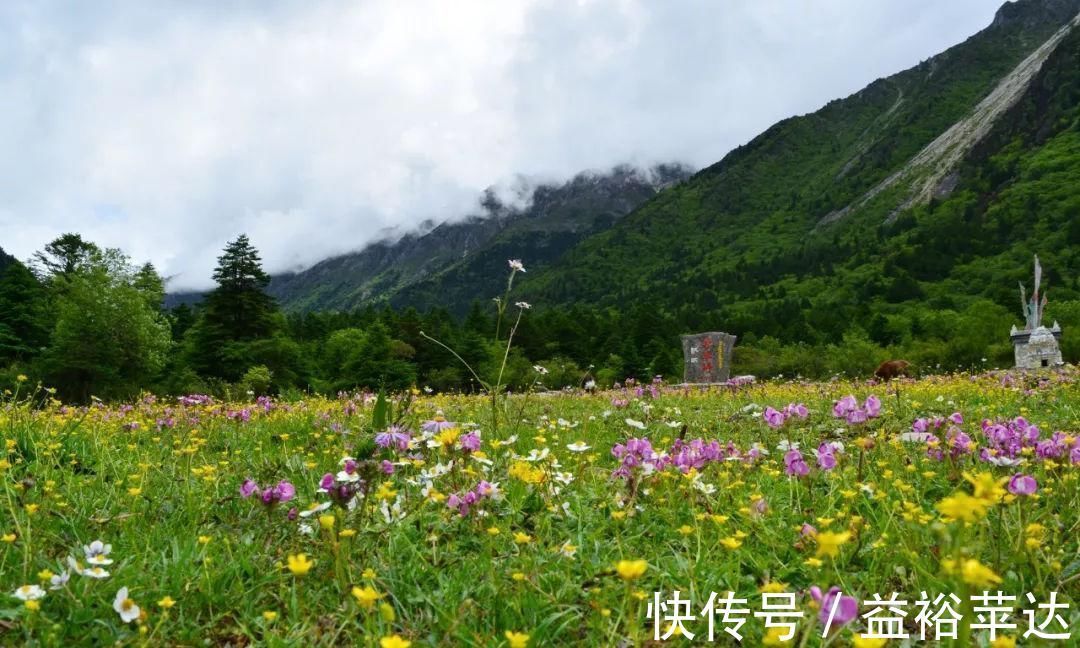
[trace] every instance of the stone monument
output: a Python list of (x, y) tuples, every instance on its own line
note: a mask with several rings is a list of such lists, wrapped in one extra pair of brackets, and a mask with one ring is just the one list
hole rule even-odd
[(1050, 329), (1042, 325), (1042, 317), (1047, 300), (1044, 289), (1040, 302), (1040, 287), (1042, 270), (1037, 256), (1034, 258), (1034, 288), (1030, 302), (1027, 298), (1026, 291), (1021, 281), (1020, 288), (1021, 300), (1025, 321), (1025, 328), (1019, 331), (1015, 325), (1011, 328), (1011, 337), (1014, 347), (1016, 369), (1034, 369), (1059, 366), (1063, 364), (1058, 341), (1061, 335), (1061, 329), (1056, 321)]
[(736, 336), (721, 332), (708, 332), (681, 336), (684, 355), (684, 382), (697, 384), (720, 383), (728, 381), (730, 374), (731, 357)]

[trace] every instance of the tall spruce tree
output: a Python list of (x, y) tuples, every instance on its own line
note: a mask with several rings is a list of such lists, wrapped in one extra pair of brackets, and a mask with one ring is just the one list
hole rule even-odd
[(270, 279), (261, 266), (261, 258), (247, 236), (242, 234), (235, 240), (227, 244), (212, 275), (218, 286), (208, 294), (201, 308), (201, 316), (189, 335), (189, 354), (192, 364), (201, 374), (236, 381), (252, 364), (251, 343), (274, 336), (281, 324), (276, 301), (264, 291)]

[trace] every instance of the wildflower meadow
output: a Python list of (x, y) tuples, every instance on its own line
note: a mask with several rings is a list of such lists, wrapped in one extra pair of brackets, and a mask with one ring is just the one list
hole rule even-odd
[[(430, 646), (657, 645), (664, 642), (794, 646), (969, 645), (1076, 645), (1080, 587), (1079, 376), (1072, 368), (1039, 375), (1001, 372), (895, 381), (886, 385), (869, 382), (774, 382), (695, 387), (627, 382), (613, 390), (518, 394), (504, 397), (345, 393), (333, 398), (223, 402), (201, 395), (69, 408), (26, 381), (10, 386), (0, 408), (2, 506), (0, 641), (6, 645), (298, 645)], [(874, 598), (907, 602), (891, 631), (907, 639), (873, 639)], [(1012, 596), (991, 626), (977, 599), (985, 591)], [(762, 598), (786, 604), (784, 622), (762, 616)], [(1042, 638), (1071, 630), (1071, 639)], [(731, 612), (741, 599), (747, 613)]]

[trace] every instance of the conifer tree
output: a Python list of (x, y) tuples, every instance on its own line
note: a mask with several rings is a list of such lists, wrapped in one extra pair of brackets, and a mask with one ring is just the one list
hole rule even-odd
[(212, 275), (218, 286), (208, 294), (202, 305), (200, 319), (190, 332), (189, 354), (194, 367), (204, 375), (236, 380), (247, 370), (252, 362), (250, 343), (273, 336), (279, 328), (281, 320), (275, 300), (264, 291), (270, 279), (262, 268), (259, 253), (244, 234), (227, 244)]

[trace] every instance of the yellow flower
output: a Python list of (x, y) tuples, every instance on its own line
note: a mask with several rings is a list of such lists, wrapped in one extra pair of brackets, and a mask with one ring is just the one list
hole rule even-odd
[(38, 577), (40, 581), (48, 581), (52, 578), (54, 574), (49, 569), (44, 569), (38, 573)]
[(203, 545), (207, 545), (211, 542), (211, 538), (210, 536), (200, 535), (202, 536), (198, 536), (198, 543)]
[(376, 493), (376, 499), (381, 500), (393, 500), (397, 495), (397, 491), (393, 489), (389, 481), (385, 481), (380, 484), (378, 491)]
[(677, 531), (682, 535), (687, 536), (695, 532), (692, 526), (683, 524)]
[(5, 533), (0, 539), (1, 540), (6, 543), (14, 543), (17, 537), (14, 533)]
[(163, 609), (167, 609), (171, 608), (175, 605), (175, 601), (170, 596), (166, 595), (166, 596), (159, 600), (157, 604)]
[(380, 616), (384, 622), (391, 623), (395, 621), (396, 616), (394, 608), (391, 604), (385, 602), (380, 604), (379, 608)]
[(526, 648), (530, 637), (528, 634), (506, 630), (505, 635), (508, 641), (509, 648)]
[(763, 646), (784, 646), (792, 644), (794, 637), (793, 635), (790, 639), (783, 639), (781, 638), (788, 634), (788, 629), (780, 627), (768, 628), (768, 630), (762, 639)]
[(369, 586), (362, 588), (353, 586), (351, 593), (361, 607), (365, 609), (372, 609), (377, 601), (384, 596)]
[(546, 474), (541, 468), (532, 466), (530, 463), (523, 461), (516, 461), (508, 470), (509, 475), (526, 483), (533, 484), (542, 484), (546, 479)]
[(1025, 533), (1030, 537), (1035, 537), (1042, 538), (1047, 528), (1043, 525), (1038, 523), (1030, 523), (1025, 529)]
[(995, 503), (1001, 500), (1006, 493), (1004, 486), (1008, 481), (1009, 477), (995, 478), (990, 472), (982, 472), (975, 475), (968, 473), (964, 473), (963, 477), (974, 486), (974, 497), (981, 499), (991, 504)]
[(40, 609), (40, 600), (26, 600), (24, 603), (25, 608), (31, 612), (36, 611)]
[(998, 637), (989, 644), (990, 648), (1015, 648), (1016, 644), (1016, 638), (1003, 635)]
[(496, 536), (500, 534), (500, 530), (497, 526), (493, 526), (486, 529), (487, 533), (492, 536)]
[(366, 568), (361, 574), (364, 579), (371, 580), (376, 579), (377, 575), (374, 569), (370, 568)]
[(526, 575), (521, 572), (515, 572), (510, 576), (513, 580), (518, 582), (526, 580)]
[(623, 580), (628, 581), (634, 580), (641, 577), (647, 569), (648, 565), (647, 561), (643, 560), (620, 560), (615, 564), (615, 569), (618, 574)]
[(328, 531), (333, 529), (336, 523), (336, 517), (332, 514), (325, 514), (320, 516), (319, 516), (318, 520), (321, 528)]
[(456, 428), (447, 428), (436, 435), (435, 440), (439, 442), (444, 448), (448, 448), (454, 445), (460, 435), (460, 429)]
[(978, 587), (988, 587), (1002, 582), (1001, 577), (996, 574), (993, 570), (983, 565), (976, 559), (967, 559), (962, 563), (961, 570), (962, 579), (969, 584)]
[(730, 550), (734, 550), (739, 548), (743, 543), (731, 535), (720, 540), (720, 543), (725, 547)]
[(340, 530), (339, 535), (342, 538), (347, 538), (355, 536), (357, 532), (355, 529), (347, 529)]
[(136, 497), (142, 494), (142, 489), (137, 487), (133, 487), (128, 489), (129, 496)]
[(786, 590), (786, 584), (776, 581), (772, 581), (762, 585), (759, 589), (759, 593), (784, 593)]
[(825, 556), (832, 557), (836, 557), (839, 553), (840, 547), (851, 539), (851, 532), (846, 531), (837, 533), (837, 532), (826, 531), (820, 532), (815, 536), (817, 543), (816, 557), (821, 557)]
[(279, 614), (275, 611), (267, 610), (262, 613), (263, 618), (268, 624), (276, 620)]
[(860, 634), (856, 633), (852, 639), (852, 648), (881, 648), (885, 646), (887, 642), (887, 639), (879, 638), (867, 638)]
[(290, 554), (287, 556), (288, 568), (293, 575), (300, 577), (305, 576), (310, 570), (313, 564), (304, 552), (299, 554)]
[(824, 564), (822, 560), (818, 558), (812, 557), (805, 560), (804, 564), (810, 567), (815, 568), (820, 567)]
[(395, 635), (385, 636), (380, 639), (380, 648), (409, 648), (413, 642), (404, 639), (396, 634)]
[(528, 534), (521, 532), (514, 532), (514, 542), (518, 544), (527, 544), (532, 541), (532, 537)]
[(958, 492), (944, 498), (936, 505), (937, 510), (943, 515), (954, 520), (960, 520), (966, 522), (974, 522), (983, 518), (987, 512), (988, 504), (987, 500), (969, 495), (963, 492)]

